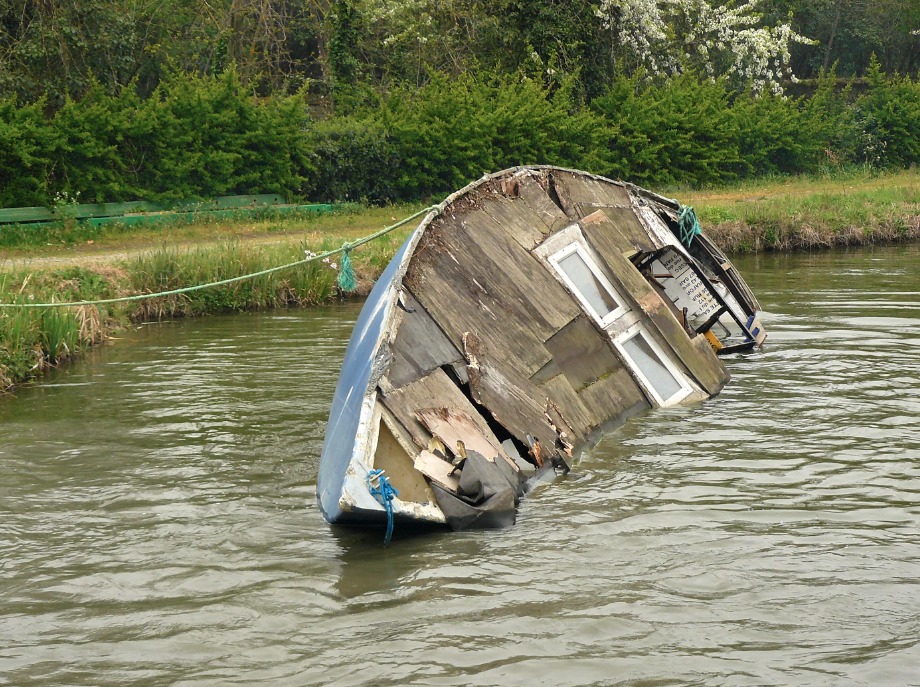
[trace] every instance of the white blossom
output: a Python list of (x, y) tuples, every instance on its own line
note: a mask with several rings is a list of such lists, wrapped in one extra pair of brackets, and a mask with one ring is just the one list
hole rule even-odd
[(714, 4), (707, 0), (601, 0), (596, 13), (606, 28), (613, 31), (620, 45), (632, 53), (637, 62), (653, 74), (678, 71), (686, 65), (696, 66), (709, 76), (726, 76), (748, 82), (757, 93), (767, 89), (780, 93), (783, 73), (789, 76), (790, 44), (813, 42), (792, 30), (789, 24), (766, 26), (757, 8), (761, 0)]

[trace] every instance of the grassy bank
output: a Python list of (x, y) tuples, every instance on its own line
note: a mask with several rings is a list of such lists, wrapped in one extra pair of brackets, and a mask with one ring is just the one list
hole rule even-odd
[[(249, 223), (222, 227), (219, 233), (210, 225), (190, 225), (177, 232), (168, 244), (155, 232), (156, 242), (144, 251), (144, 236), (113, 233), (89, 244), (62, 243), (39, 251), (31, 244), (6, 255), (0, 275), (0, 302), (37, 303), (106, 300), (138, 294), (160, 293), (247, 275), (303, 260), (308, 252), (322, 254), (378, 230), (419, 209), (408, 207), (375, 209), (329, 217), (322, 229), (315, 219), (279, 224)], [(28, 380), (79, 355), (82, 350), (102, 342), (113, 333), (136, 322), (262, 308), (315, 305), (341, 297), (336, 285), (341, 254), (254, 278), (183, 294), (95, 306), (0, 309), (0, 392)], [(357, 281), (357, 296), (366, 293), (414, 225), (407, 225), (350, 252)]]
[(862, 170), (854, 170), (849, 173), (825, 177), (797, 177), (746, 183), (714, 190), (673, 192), (683, 203), (694, 206), (706, 233), (728, 253), (737, 253), (776, 250), (812, 249), (889, 243), (920, 240), (920, 174), (915, 170), (892, 173), (872, 173)]
[[(421, 204), (380, 208), (368, 208), (318, 217), (241, 222), (228, 225), (203, 222), (185, 226), (128, 231), (116, 228), (87, 239), (75, 234), (56, 234), (50, 245), (37, 246), (34, 237), (0, 250), (0, 302), (39, 302), (93, 300), (172, 290), (256, 272), (303, 259), (305, 251), (324, 252), (388, 226), (422, 208)], [(706, 232), (729, 253), (871, 244), (920, 239), (920, 178), (915, 171), (887, 174), (853, 173), (826, 178), (786, 178), (708, 190), (658, 189), (695, 208)], [(0, 391), (38, 376), (50, 367), (59, 365), (133, 322), (257, 308), (316, 304), (336, 298), (337, 255), (326, 263), (315, 262), (251, 280), (180, 295), (104, 306), (45, 309), (0, 309)], [(352, 252), (359, 293), (366, 292), (412, 227), (414, 222)]]

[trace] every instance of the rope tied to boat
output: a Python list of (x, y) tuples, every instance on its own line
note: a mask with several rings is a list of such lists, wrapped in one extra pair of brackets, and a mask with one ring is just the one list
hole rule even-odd
[(689, 249), (694, 237), (702, 233), (695, 211), (691, 206), (679, 205), (678, 225), (680, 230), (680, 241)]
[[(348, 254), (354, 249), (379, 238), (391, 232), (418, 217), (439, 208), (434, 205), (422, 209), (398, 222), (367, 236), (345, 244), (341, 247), (320, 253), (308, 252), (304, 259), (252, 273), (202, 284), (153, 293), (145, 293), (113, 298), (91, 300), (51, 302), (44, 303), (23, 301), (10, 303), (0, 303), (0, 309), (11, 308), (48, 308), (82, 306), (91, 306), (130, 302), (189, 293), (208, 288), (227, 285), (260, 277), (320, 260), (325, 260), (339, 253), (343, 253), (341, 271), (338, 277), (340, 287), (345, 291), (353, 291), (356, 285), (353, 268)], [(348, 284), (348, 273), (352, 284), (350, 289), (342, 287), (342, 281)]]
[(367, 484), (370, 494), (385, 508), (387, 515), (387, 528), (384, 543), (385, 547), (389, 546), (391, 541), (394, 527), (394, 516), (392, 502), (399, 494), (385, 475), (383, 469), (373, 469), (368, 472), (367, 477)]
[(356, 280), (350, 257), (352, 246), (350, 243), (345, 243), (341, 250), (342, 252), (340, 264), (340, 270), (337, 277), (337, 283), (340, 290), (344, 292), (354, 292), (356, 289)]

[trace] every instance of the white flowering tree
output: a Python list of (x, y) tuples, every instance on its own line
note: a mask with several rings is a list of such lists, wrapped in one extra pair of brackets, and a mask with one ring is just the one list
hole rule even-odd
[(723, 75), (749, 86), (756, 92), (767, 89), (780, 93), (782, 80), (794, 78), (790, 66), (790, 46), (794, 43), (812, 43), (809, 39), (795, 32), (788, 23), (767, 25), (758, 9), (761, 0), (748, 0), (713, 2), (706, 0), (600, 0), (596, 14), (613, 36), (613, 43), (618, 54), (634, 68), (641, 67), (653, 74), (678, 72), (690, 66), (714, 77)]

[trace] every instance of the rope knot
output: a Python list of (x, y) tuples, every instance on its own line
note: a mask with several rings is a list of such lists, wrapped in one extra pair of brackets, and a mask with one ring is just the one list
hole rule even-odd
[(386, 547), (390, 544), (392, 537), (394, 525), (394, 518), (392, 502), (399, 494), (385, 475), (383, 469), (375, 469), (369, 471), (367, 475), (367, 484), (370, 494), (385, 508), (387, 515), (387, 527), (384, 545)]
[(352, 244), (346, 242), (341, 249), (342, 253), (340, 269), (337, 279), (337, 284), (341, 291), (346, 292), (354, 292), (356, 289), (356, 280), (350, 257), (350, 253), (353, 247)]
[(678, 225), (680, 230), (680, 242), (689, 248), (695, 236), (702, 233), (699, 223), (694, 210), (691, 206), (679, 205)]

